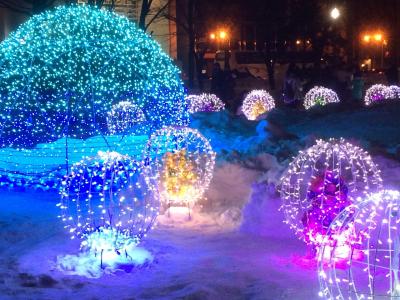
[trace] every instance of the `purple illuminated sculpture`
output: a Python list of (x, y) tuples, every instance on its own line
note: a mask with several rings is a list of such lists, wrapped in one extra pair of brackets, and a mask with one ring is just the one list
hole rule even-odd
[(367, 152), (360, 148), (349, 143), (343, 139), (331, 139), (327, 141), (320, 140), (313, 146), (301, 152), (289, 165), (281, 179), (280, 188), (281, 198), (283, 203), (281, 208), (285, 215), (285, 221), (298, 236), (310, 246), (311, 253), (315, 255), (323, 244), (325, 235), (336, 216), (352, 204), (358, 202), (370, 192), (380, 189), (382, 182), (379, 170)]
[(302, 219), (305, 241), (309, 244), (320, 244), (330, 225), (335, 218), (345, 207), (349, 206), (352, 202), (348, 194), (348, 189), (343, 179), (331, 171), (327, 170), (322, 174), (311, 181), (310, 187), (307, 193), (307, 197), (311, 204), (310, 209), (305, 212)]

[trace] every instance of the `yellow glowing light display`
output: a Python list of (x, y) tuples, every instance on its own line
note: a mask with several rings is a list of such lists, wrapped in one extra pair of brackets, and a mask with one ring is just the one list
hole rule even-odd
[(195, 162), (188, 157), (186, 150), (182, 149), (174, 153), (168, 152), (165, 155), (163, 160), (164, 164), (164, 169), (162, 177), (162, 183), (164, 187), (165, 196), (172, 202), (179, 203), (189, 202), (196, 197), (196, 189), (197, 175), (195, 172)]

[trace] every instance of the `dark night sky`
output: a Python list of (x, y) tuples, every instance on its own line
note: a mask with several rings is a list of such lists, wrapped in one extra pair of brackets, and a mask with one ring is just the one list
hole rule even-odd
[(342, 8), (343, 17), (354, 25), (358, 24), (362, 27), (380, 27), (389, 29), (394, 27), (395, 19), (399, 14), (400, 4), (400, 0), (340, 0), (336, 1), (332, 0), (327, 1), (325, 0), (200, 0), (198, 11), (198, 19), (206, 27), (218, 26), (220, 24), (234, 25), (243, 22), (251, 22), (264, 23), (267, 25), (280, 27), (284, 24), (288, 25), (288, 30), (295, 31), (302, 27), (315, 27), (327, 21), (329, 7), (338, 6)]

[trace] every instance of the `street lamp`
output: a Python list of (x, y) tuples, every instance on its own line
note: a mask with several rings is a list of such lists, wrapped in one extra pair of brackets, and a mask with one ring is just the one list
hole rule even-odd
[(382, 41), (382, 34), (378, 33), (377, 32), (374, 36), (375, 41), (379, 42)]
[(222, 30), (219, 32), (219, 36), (221, 40), (222, 40), (226, 39), (227, 35), (226, 31)]
[(219, 50), (220, 44), (224, 43), (227, 39), (228, 41), (228, 46), (230, 49), (230, 43), (229, 36), (228, 32), (224, 29), (220, 29), (215, 32), (211, 32), (209, 35), (210, 40), (215, 41), (217, 45), (218, 50)]
[[(367, 44), (370, 44), (370, 46), (377, 47), (378, 50), (380, 48), (381, 55), (380, 53), (381, 58), (381, 60), (380, 64), (382, 68), (384, 64), (383, 52), (383, 48), (387, 45), (387, 41), (384, 39), (384, 35), (381, 31), (376, 31), (371, 34), (372, 33), (367, 33), (362, 36), (362, 40)], [(375, 61), (375, 50), (373, 56), (374, 57), (373, 61)]]
[(330, 14), (331, 18), (335, 20), (339, 18), (340, 16), (340, 10), (336, 7), (335, 7), (331, 10)]

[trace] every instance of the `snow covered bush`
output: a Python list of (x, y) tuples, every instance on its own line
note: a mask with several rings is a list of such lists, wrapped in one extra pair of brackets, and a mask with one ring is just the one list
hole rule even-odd
[(213, 112), (220, 111), (224, 109), (225, 109), (225, 104), (214, 94), (203, 93), (199, 95), (190, 95), (186, 97), (186, 99), (188, 103), (189, 109), (189, 113), (204, 112)]
[(353, 203), (360, 201), (358, 197), (364, 197), (366, 193), (380, 188), (382, 181), (379, 170), (368, 153), (362, 149), (347, 142), (343, 139), (337, 140), (331, 139), (328, 141), (318, 140), (315, 145), (299, 153), (282, 176), (280, 184), (280, 192), (283, 203), (281, 208), (285, 215), (285, 222), (294, 230), (296, 234), (308, 244), (319, 247), (331, 223), (340, 212)]
[(275, 107), (275, 103), (272, 97), (267, 91), (263, 90), (254, 90), (248, 94), (244, 100), (242, 108), (244, 115), (250, 120), (256, 120), (258, 116), (267, 112), (271, 110)]
[(340, 101), (337, 94), (332, 90), (324, 87), (318, 86), (311, 88), (307, 93), (306, 93), (304, 101), (304, 106), (307, 110), (317, 105), (322, 106), (323, 106), (330, 103), (336, 103), (340, 102)]

